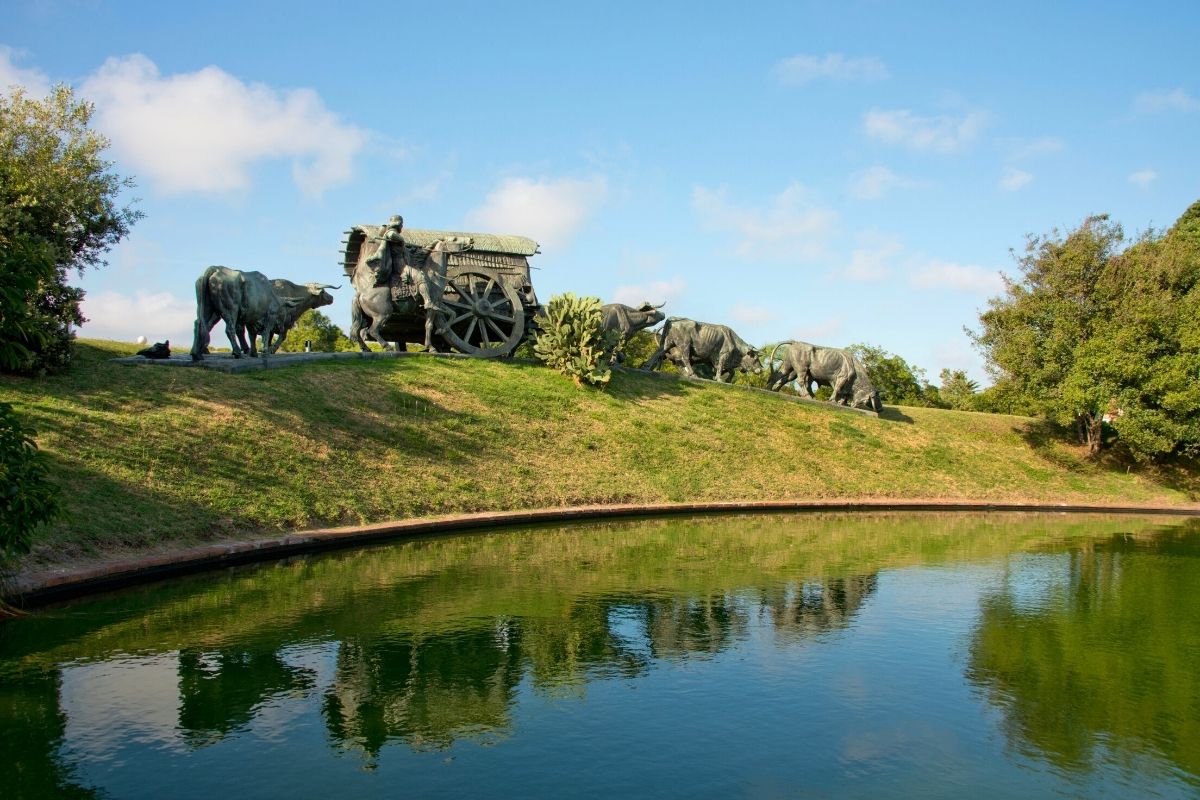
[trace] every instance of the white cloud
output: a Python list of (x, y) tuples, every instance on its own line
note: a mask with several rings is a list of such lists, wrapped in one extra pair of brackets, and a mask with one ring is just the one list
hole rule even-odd
[(964, 149), (973, 143), (987, 123), (987, 116), (981, 112), (970, 112), (961, 117), (942, 115), (930, 117), (919, 116), (906, 109), (888, 110), (872, 109), (864, 115), (864, 129), (868, 137), (885, 143), (902, 145), (914, 150), (941, 153), (949, 153)]
[(937, 260), (931, 260), (910, 274), (910, 284), (917, 288), (948, 289), (967, 292), (994, 293), (1001, 291), (1005, 286), (998, 271), (975, 265), (965, 265)]
[(898, 241), (885, 241), (874, 246), (859, 248), (852, 251), (850, 263), (843, 272), (845, 277), (858, 282), (875, 282), (885, 278), (892, 273), (892, 262), (904, 249)]
[(1133, 173), (1128, 176), (1129, 182), (1143, 189), (1148, 188), (1151, 183), (1157, 179), (1158, 175), (1154, 170), (1144, 169)]
[(607, 180), (601, 175), (587, 179), (548, 179), (510, 178), (505, 180), (486, 197), (482, 205), (467, 214), (466, 226), (484, 230), (530, 236), (548, 249), (565, 248), (590, 216), (605, 202), (608, 192)]
[(173, 350), (188, 350), (191, 345), (195, 308), (194, 300), (183, 300), (168, 292), (148, 292), (139, 290), (133, 296), (112, 291), (87, 293), (82, 304), (82, 310), (88, 321), (80, 328), (80, 334), (85, 337), (134, 342), (138, 336), (144, 336), (151, 342), (170, 340)]
[(766, 307), (739, 301), (734, 306), (730, 312), (730, 317), (735, 324), (748, 326), (768, 323), (779, 319), (779, 314)]
[(1171, 90), (1161, 89), (1143, 92), (1136, 97), (1134, 102), (1136, 110), (1141, 113), (1155, 113), (1168, 111), (1187, 112), (1192, 112), (1200, 110), (1200, 101), (1181, 88), (1176, 88)]
[(679, 300), (687, 289), (687, 282), (681, 278), (676, 277), (669, 280), (651, 282), (650, 284), (623, 285), (616, 288), (613, 293), (613, 302), (636, 306), (648, 301), (655, 305), (665, 303), (669, 305)]
[(859, 199), (880, 199), (894, 189), (911, 187), (917, 184), (913, 181), (899, 176), (887, 167), (878, 165), (859, 171), (851, 175), (848, 184), (848, 193), (853, 197)]
[(1033, 157), (1048, 155), (1060, 152), (1065, 148), (1064, 142), (1056, 137), (1047, 136), (1025, 141), (1017, 140), (1010, 143), (1011, 150), (1009, 157), (1014, 160), (1022, 160)]
[(1025, 171), (1013, 168), (1007, 168), (999, 181), (1000, 188), (1012, 192), (1020, 189), (1032, 182), (1034, 176), (1030, 173)]
[(21, 53), (6, 45), (0, 45), (0, 94), (7, 95), (14, 86), (23, 86), (29, 96), (40, 99), (48, 95), (51, 87), (48, 77), (39, 70), (22, 68), (13, 63), (15, 58)]
[(786, 85), (802, 85), (821, 78), (846, 81), (871, 81), (888, 79), (889, 73), (885, 65), (880, 59), (873, 57), (850, 58), (838, 53), (821, 56), (800, 54), (781, 60), (774, 65), (773, 73), (780, 82)]
[(845, 320), (844, 316), (838, 315), (808, 326), (797, 328), (793, 334), (793, 338), (817, 344), (826, 344), (833, 340), (843, 331)]
[(811, 260), (824, 255), (826, 240), (839, 219), (836, 212), (812, 204), (805, 189), (799, 183), (793, 183), (773, 199), (768, 209), (740, 208), (727, 202), (724, 191), (697, 187), (693, 189), (693, 206), (711, 230), (728, 230), (737, 233), (741, 239), (737, 246), (738, 256)]
[(140, 177), (152, 179), (164, 192), (223, 192), (248, 187), (250, 166), (262, 160), (291, 159), (294, 180), (306, 195), (314, 196), (351, 178), (353, 159), (367, 140), (367, 132), (346, 123), (325, 107), (318, 94), (308, 89), (281, 91), (260, 83), (248, 84), (212, 65), (195, 72), (162, 76), (154, 63), (141, 54), (110, 59), (83, 83), (81, 93), (97, 104), (95, 127), (110, 137), (123, 165)]

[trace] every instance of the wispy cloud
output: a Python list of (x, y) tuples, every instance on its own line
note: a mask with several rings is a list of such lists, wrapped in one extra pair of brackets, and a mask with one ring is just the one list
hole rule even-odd
[(817, 344), (828, 344), (836, 340), (841, 334), (845, 325), (845, 316), (837, 315), (813, 324), (802, 326), (794, 329), (793, 338)]
[(901, 177), (885, 166), (876, 165), (852, 174), (848, 182), (847, 190), (850, 196), (859, 199), (879, 199), (884, 197), (894, 189), (901, 188), (909, 188), (917, 185), (916, 181)]
[(1147, 114), (1172, 111), (1177, 112), (1194, 112), (1200, 110), (1200, 101), (1183, 88), (1157, 89), (1140, 93), (1134, 100), (1134, 105), (1137, 112)]
[(369, 137), (366, 131), (341, 121), (311, 89), (279, 90), (260, 83), (247, 84), (213, 65), (194, 72), (163, 76), (150, 58), (138, 54), (109, 60), (83, 83), (81, 93), (96, 104), (96, 128), (108, 135), (123, 164), (141, 178), (148, 178), (164, 192), (224, 192), (249, 187), (251, 167), (260, 161), (291, 160), (294, 181), (306, 195), (315, 196), (351, 178), (354, 159)]
[(897, 241), (888, 241), (884, 240), (852, 251), (849, 265), (841, 271), (841, 275), (854, 281), (867, 283), (880, 281), (888, 277), (893, 271), (893, 265), (896, 259), (903, 251), (903, 246)]
[(749, 326), (758, 325), (773, 322), (781, 316), (776, 312), (764, 306), (740, 301), (733, 306), (729, 313), (730, 318), (734, 324)]
[(909, 276), (909, 282), (913, 287), (931, 289), (948, 289), (966, 292), (993, 293), (1001, 291), (1005, 286), (998, 271), (976, 265), (955, 263), (937, 260), (931, 260), (917, 267)]
[(1135, 172), (1129, 175), (1128, 179), (1130, 183), (1143, 189), (1147, 188), (1157, 179), (1158, 175), (1156, 171), (1149, 169), (1144, 169)]
[(669, 305), (679, 300), (684, 294), (688, 286), (684, 279), (676, 277), (668, 280), (656, 281), (645, 284), (634, 284), (618, 286), (613, 293), (613, 302), (622, 303), (636, 307), (645, 301), (657, 305), (665, 303)]
[(822, 55), (799, 54), (779, 61), (773, 66), (773, 73), (779, 82), (786, 85), (804, 85), (818, 79), (826, 79), (842, 81), (873, 81), (884, 80), (890, 77), (887, 67), (880, 59), (873, 57), (850, 58), (838, 53)]
[(1060, 152), (1065, 149), (1065, 144), (1059, 137), (1045, 136), (1029, 140), (1010, 140), (1007, 144), (1009, 151), (1008, 156), (1011, 160), (1020, 161), (1035, 157), (1048, 155)]
[(149, 292), (139, 290), (132, 294), (111, 291), (88, 293), (82, 304), (82, 311), (88, 320), (79, 331), (83, 336), (134, 342), (138, 336), (144, 336), (151, 342), (169, 340), (176, 351), (191, 347), (192, 329), (196, 311), (194, 301), (181, 299), (168, 292)]
[(607, 179), (602, 175), (585, 179), (562, 178), (554, 179), (534, 179), (519, 177), (506, 179), (486, 197), (482, 205), (467, 214), (467, 226), (534, 237), (548, 250), (565, 248), (592, 214), (605, 202), (608, 191)]
[(999, 186), (1006, 191), (1014, 192), (1024, 187), (1033, 181), (1034, 176), (1029, 172), (1013, 168), (1007, 168), (1000, 179)]
[(693, 206), (709, 229), (733, 231), (741, 238), (736, 247), (739, 256), (811, 260), (824, 254), (827, 240), (838, 220), (837, 212), (814, 205), (803, 186), (794, 182), (773, 199), (767, 208), (739, 207), (727, 201), (724, 190), (713, 190), (698, 186), (693, 189)]
[(51, 87), (49, 78), (43, 73), (36, 69), (19, 67), (14, 62), (22, 53), (8, 46), (0, 45), (0, 94), (6, 94), (14, 87), (23, 87), (27, 94), (35, 98), (40, 98), (47, 95)]
[(950, 153), (965, 149), (974, 143), (987, 123), (987, 115), (982, 112), (970, 112), (960, 117), (947, 115), (929, 116), (920, 116), (907, 109), (884, 110), (875, 108), (868, 111), (863, 117), (864, 131), (869, 138), (889, 144), (900, 145), (916, 151), (943, 153)]

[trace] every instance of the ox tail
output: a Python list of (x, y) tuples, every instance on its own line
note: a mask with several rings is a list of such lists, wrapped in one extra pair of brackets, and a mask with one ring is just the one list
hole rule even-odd
[(212, 302), (208, 287), (208, 279), (218, 268), (210, 265), (204, 272), (201, 277), (197, 279), (195, 284), (197, 308), (197, 316), (194, 326), (194, 335), (191, 356), (192, 360), (199, 361), (208, 350), (210, 327), (209, 323), (213, 310)]
[(360, 348), (364, 350), (368, 349), (362, 339), (364, 327), (371, 324), (361, 306), (361, 296), (357, 291), (351, 303), (351, 320), (350, 337)]
[(670, 330), (672, 321), (679, 318), (674, 317), (670, 317), (665, 320), (655, 336), (658, 345), (653, 355), (642, 365), (642, 369), (648, 371), (656, 370), (661, 364), (665, 354), (665, 349), (667, 340)]

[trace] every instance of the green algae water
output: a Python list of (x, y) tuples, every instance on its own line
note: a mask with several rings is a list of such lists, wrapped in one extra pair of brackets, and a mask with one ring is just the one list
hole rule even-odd
[(74, 602), (0, 625), (0, 790), (3, 797), (523, 797), (1194, 797), (1200, 795), (1200, 522), (1107, 516), (874, 514), (735, 516), (544, 527), (407, 541), (207, 574)]

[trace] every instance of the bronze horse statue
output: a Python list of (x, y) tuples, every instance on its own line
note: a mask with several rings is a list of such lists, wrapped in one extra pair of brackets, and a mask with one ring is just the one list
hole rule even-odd
[[(434, 351), (433, 332), (443, 330), (446, 312), (440, 301), (446, 285), (448, 255), (468, 249), (470, 241), (452, 238), (438, 241), (426, 254), (421, 267), (414, 267), (406, 257), (395, 282), (391, 273), (381, 274), (379, 259), (365, 259), (356, 266), (352, 280), (357, 292), (351, 304), (351, 340), (357, 342), (363, 351), (368, 350), (368, 339), (374, 340), (387, 350), (396, 350), (395, 346), (384, 338), (381, 328), (392, 314), (414, 311), (418, 302), (424, 306), (425, 326), (424, 350)], [(409, 299), (393, 298), (393, 286), (394, 282), (416, 286), (416, 296)]]

